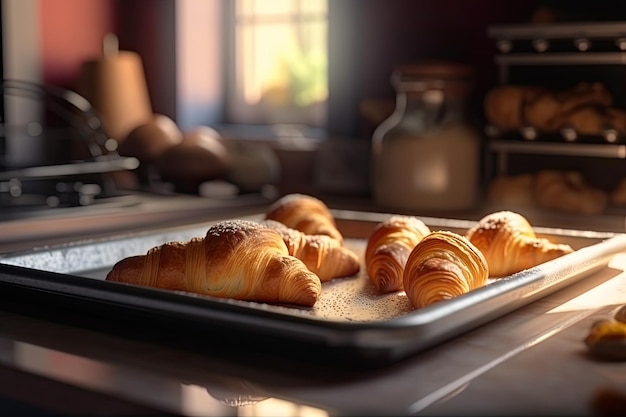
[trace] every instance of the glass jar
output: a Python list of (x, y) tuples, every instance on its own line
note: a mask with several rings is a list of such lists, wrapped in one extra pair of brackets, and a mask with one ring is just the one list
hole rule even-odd
[(432, 62), (423, 64), (399, 67), (393, 72), (391, 81), (396, 93), (396, 106), (394, 112), (374, 131), (372, 141), (373, 197), (380, 206), (411, 210), (455, 210), (468, 209), (476, 204), (479, 192), (481, 159), (481, 139), (477, 131), (466, 119), (467, 99), (472, 86), (473, 70), (469, 67), (461, 64)]

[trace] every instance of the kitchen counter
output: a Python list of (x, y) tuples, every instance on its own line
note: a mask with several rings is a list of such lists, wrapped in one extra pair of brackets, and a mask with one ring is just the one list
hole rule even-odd
[[(592, 323), (626, 303), (626, 253), (613, 257), (609, 266), (570, 286), (455, 338), (395, 363), (372, 369), (345, 367), (318, 357), (311, 361), (287, 357), (211, 339), (211, 335), (189, 335), (188, 341), (170, 340), (158, 324), (145, 328), (85, 315), (78, 315), (70, 309), (52, 309), (44, 304), (26, 305), (23, 301), (0, 296), (0, 406), (9, 409), (34, 409), (40, 412), (88, 415), (277, 416), (410, 415), (568, 415), (589, 416), (603, 414), (595, 402), (599, 392), (612, 389), (626, 396), (626, 362), (606, 362), (590, 357), (583, 341)], [(236, 217), (259, 209), (244, 204), (238, 209), (222, 208), (203, 218)], [(171, 220), (172, 209), (168, 215), (144, 224), (147, 228)], [(625, 402), (622, 398), (621, 410), (626, 411)], [(192, 210), (198, 216), (199, 207)]]
[[(0, 311), (0, 360), (3, 367), (63, 384), (150, 410), (188, 416), (265, 415), (316, 416), (333, 415), (598, 415), (593, 408), (594, 396), (601, 390), (610, 388), (626, 393), (626, 362), (603, 362), (590, 357), (583, 342), (591, 323), (626, 302), (626, 257), (620, 255), (611, 266), (590, 278), (455, 339), (387, 367), (371, 370), (347, 369), (295, 361), (266, 354), (249, 357), (244, 346), (229, 352), (205, 353), (147, 341), (138, 336), (124, 336), (130, 329), (111, 331), (93, 321), (37, 309), (6, 310)], [(68, 411), (68, 404), (50, 402), (42, 405), (53, 411)], [(94, 411), (78, 400), (75, 406), (81, 414)], [(21, 394), (22, 400), (37, 404), (42, 399)], [(2, 398), (12, 394), (5, 384), (0, 393)], [(140, 335), (143, 329), (133, 329)]]

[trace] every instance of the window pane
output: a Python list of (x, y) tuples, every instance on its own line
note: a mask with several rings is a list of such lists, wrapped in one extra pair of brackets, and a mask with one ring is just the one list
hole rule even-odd
[(327, 12), (328, 4), (327, 0), (300, 0), (301, 13), (305, 15), (309, 14), (314, 15), (320, 15), (324, 16)]
[[(258, 107), (267, 113), (268, 109), (305, 108), (325, 102), (328, 94), (327, 65), (327, 0), (303, 0), (238, 0), (236, 4), (235, 53), (235, 91), (236, 97), (231, 102), (238, 103), (234, 111), (240, 114), (251, 115), (251, 109), (245, 109), (240, 106)], [(318, 115), (320, 110), (316, 107), (315, 111)]]

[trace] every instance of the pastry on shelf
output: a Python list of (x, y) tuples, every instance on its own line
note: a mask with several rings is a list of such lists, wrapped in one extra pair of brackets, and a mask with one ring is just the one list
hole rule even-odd
[(407, 296), (414, 308), (426, 307), (435, 303), (453, 298), (485, 285), (489, 278), (489, 267), (483, 254), (465, 237), (449, 231), (434, 231), (425, 237), (417, 244), (408, 257), (403, 274), (403, 286)]
[(487, 198), (489, 202), (497, 206), (513, 210), (524, 208), (540, 208), (572, 213), (591, 215), (603, 213), (608, 206), (609, 200), (616, 205), (626, 205), (626, 180), (617, 186), (610, 196), (605, 190), (590, 186), (580, 172), (567, 170), (541, 170), (532, 174), (500, 175), (492, 179), (487, 189)]
[(573, 130), (579, 135), (587, 135), (589, 136), (600, 135), (607, 129), (611, 128), (610, 121), (606, 109), (591, 105), (585, 105), (577, 108), (561, 117), (558, 124), (558, 129), (563, 129), (568, 128)]
[(597, 82), (580, 82), (572, 87), (555, 93), (555, 95), (561, 104), (559, 111), (564, 115), (580, 107), (589, 106), (595, 106), (605, 108), (612, 106), (613, 102), (613, 98), (611, 93), (604, 84)]
[(268, 209), (266, 213), (266, 219), (277, 221), (284, 224), (289, 227), (310, 235), (327, 235), (343, 243), (343, 236), (337, 228), (334, 217), (326, 204), (318, 198), (304, 194), (293, 193), (283, 196), (272, 204)]
[(546, 92), (545, 88), (533, 86), (512, 85), (508, 84), (495, 87), (488, 91), (484, 100), (484, 109), (486, 118), (489, 124), (503, 131), (513, 131), (518, 130), (524, 126), (523, 113), (525, 103), (532, 101), (538, 96)]
[(619, 134), (624, 135), (626, 134), (626, 110), (619, 108), (612, 108), (607, 108), (606, 113), (607, 121), (610, 128), (616, 130)]
[(210, 296), (260, 302), (288, 304), (310, 307), (315, 304), (321, 292), (321, 282), (318, 276), (309, 270), (302, 261), (290, 255), (282, 238), (277, 231), (255, 222), (240, 220), (219, 222), (209, 228), (205, 237), (192, 239), (186, 242), (169, 242), (150, 249), (146, 254), (125, 258), (114, 265), (105, 278), (110, 282), (118, 282), (164, 289), (190, 292)]
[(360, 269), (360, 261), (358, 256), (348, 248), (343, 246), (338, 240), (326, 235), (309, 235), (294, 229), (290, 228), (279, 222), (272, 220), (264, 220), (261, 223), (277, 231), (281, 236), (287, 246), (289, 254), (303, 261), (307, 268), (318, 276), (323, 283), (335, 278), (351, 276), (357, 274)]
[(559, 90), (551, 89), (539, 86), (504, 85), (495, 87), (488, 91), (484, 100), (484, 111), (488, 123), (504, 132), (509, 131), (516, 131), (524, 127), (532, 127), (540, 133), (555, 133), (564, 128), (571, 128), (583, 135), (598, 135), (611, 126), (611, 118), (608, 113), (613, 110), (613, 98), (611, 93), (604, 84), (597, 82), (581, 82), (567, 89)]
[(534, 178), (534, 174), (520, 174), (516, 175), (499, 175), (490, 181), (487, 191), (487, 200), (491, 203), (506, 207), (516, 208), (531, 207), (535, 204), (534, 199), (533, 186)]
[(476, 224), (467, 231), (466, 236), (472, 244), (482, 252), (489, 266), (489, 270), (491, 278), (502, 278), (560, 257), (573, 251), (572, 247), (566, 244), (554, 243), (545, 238), (537, 237), (532, 227), (526, 218), (518, 213), (510, 211), (499, 211), (488, 215), (479, 220)]
[(620, 179), (615, 187), (610, 194), (610, 202), (614, 205), (618, 207), (626, 207), (626, 176), (625, 178)]
[(368, 239), (365, 254), (365, 264), (369, 279), (378, 293), (386, 293), (400, 290), (404, 287), (402, 283), (404, 269), (408, 256), (413, 249), (425, 236), (429, 234), (430, 230), (422, 220), (412, 216), (394, 215), (377, 225)]
[(548, 170), (543, 170), (536, 173), (533, 187), (535, 198), (537, 205), (544, 208), (555, 209), (560, 211), (590, 215), (603, 213), (607, 207), (609, 198), (607, 193), (601, 189), (592, 187), (587, 183), (582, 174), (576, 171)]
[(597, 83), (580, 83), (568, 89), (560, 91), (548, 91), (525, 103), (524, 108), (524, 119), (527, 124), (544, 132), (554, 132), (569, 124), (585, 129), (584, 134), (599, 134), (603, 129), (602, 125), (604, 121), (603, 110), (612, 105), (612, 96), (604, 84)]

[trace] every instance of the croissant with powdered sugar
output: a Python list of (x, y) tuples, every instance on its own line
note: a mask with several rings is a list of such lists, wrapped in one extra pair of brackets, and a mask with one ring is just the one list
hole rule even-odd
[(324, 202), (317, 198), (303, 194), (288, 194), (275, 201), (268, 209), (266, 213), (266, 219), (277, 221), (284, 224), (290, 228), (298, 230), (309, 235), (327, 235), (343, 243), (343, 236), (338, 229), (334, 218), (329, 208)]
[(240, 220), (219, 222), (209, 228), (204, 238), (195, 238), (185, 242), (169, 242), (151, 249), (146, 254), (123, 259), (113, 266), (106, 277), (108, 281), (190, 292), (209, 296), (259, 302), (291, 304), (310, 307), (314, 305), (321, 292), (321, 282), (318, 276), (309, 270), (302, 261), (290, 255), (281, 235), (273, 229), (255, 222)]
[(352, 251), (344, 246), (337, 240), (326, 235), (308, 235), (297, 230), (290, 228), (279, 222), (272, 220), (265, 220), (261, 223), (275, 230), (280, 234), (287, 246), (289, 254), (301, 260), (306, 265), (308, 269), (316, 274), (323, 283), (335, 278), (351, 276), (357, 274), (360, 269), (360, 261), (358, 256)]
[(518, 213), (510, 211), (500, 211), (485, 216), (475, 225), (467, 231), (466, 236), (484, 255), (487, 261), (492, 279), (504, 277), (555, 259), (573, 251), (571, 245), (554, 243), (547, 239), (537, 237), (533, 228), (525, 217)]

